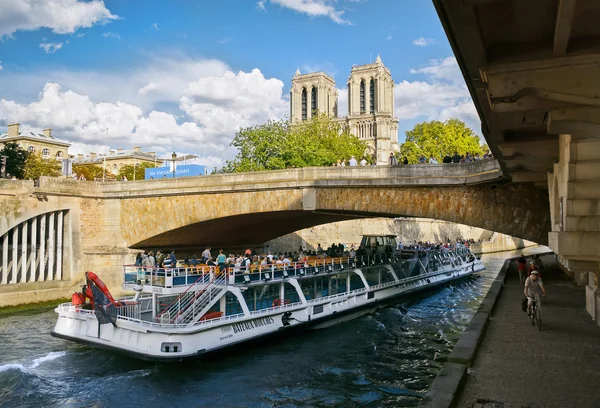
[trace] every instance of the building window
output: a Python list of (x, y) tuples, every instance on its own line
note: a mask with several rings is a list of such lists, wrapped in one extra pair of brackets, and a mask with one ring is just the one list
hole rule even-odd
[(113, 166), (113, 171), (116, 173), (118, 169), (117, 166), (117, 164), (113, 164), (112, 168)]
[(48, 157), (50, 153), (48, 148), (44, 148), (42, 151), (42, 155), (45, 159), (46, 158)]
[(317, 107), (317, 99), (318, 93), (317, 88), (313, 86), (311, 92), (311, 116), (313, 117), (317, 116), (318, 112)]
[(306, 88), (303, 88), (302, 91), (302, 120), (306, 120), (307, 118), (307, 93)]
[(63, 152), (62, 151), (58, 151), (56, 154), (56, 155), (57, 158), (61, 158), (63, 156)]
[(365, 108), (365, 84), (364, 80), (361, 80), (360, 87), (360, 112), (361, 114), (365, 113), (366, 109)]
[(373, 114), (375, 113), (375, 80), (373, 79), (371, 79), (370, 84), (370, 113)]
[(29, 146), (27, 150), (28, 150), (29, 153), (34, 153), (35, 151), (35, 147), (33, 146)]

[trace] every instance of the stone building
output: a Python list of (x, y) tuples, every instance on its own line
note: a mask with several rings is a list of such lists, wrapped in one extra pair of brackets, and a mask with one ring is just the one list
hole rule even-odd
[(113, 174), (117, 174), (120, 168), (125, 165), (132, 165), (144, 163), (149, 163), (159, 167), (163, 164), (163, 159), (157, 157), (155, 152), (143, 152), (139, 146), (135, 146), (132, 150), (125, 150), (121, 148), (114, 150), (110, 150), (110, 153), (106, 154), (101, 154), (91, 153), (87, 155), (79, 154), (77, 156), (73, 156), (73, 165), (96, 165), (102, 167), (106, 164), (106, 171)]
[(8, 132), (4, 133), (0, 133), (0, 146), (11, 142), (15, 142), (23, 149), (33, 153), (41, 153), (44, 158), (52, 158), (60, 159), (68, 157), (68, 151), (70, 143), (56, 139), (52, 134), (52, 129), (44, 129), (42, 134), (30, 131), (24, 132), (19, 131), (20, 124), (17, 123), (8, 125)]
[(292, 80), (292, 87), (290, 93), (290, 117), (292, 123), (298, 123), (305, 120), (310, 120), (316, 113), (324, 113), (338, 120), (350, 133), (367, 142), (368, 146), (367, 154), (371, 154), (378, 164), (387, 164), (389, 153), (398, 151), (398, 120), (394, 115), (394, 83), (390, 72), (378, 56), (375, 63), (352, 67), (351, 73), (347, 82), (348, 90), (348, 116), (338, 119), (338, 94), (333, 78), (322, 72), (302, 74), (297, 70)]

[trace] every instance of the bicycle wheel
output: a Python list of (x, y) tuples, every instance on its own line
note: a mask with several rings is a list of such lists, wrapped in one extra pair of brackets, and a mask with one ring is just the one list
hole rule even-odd
[(542, 321), (541, 318), (541, 314), (540, 310), (536, 307), (535, 316), (535, 324), (539, 332), (541, 329), (541, 325)]

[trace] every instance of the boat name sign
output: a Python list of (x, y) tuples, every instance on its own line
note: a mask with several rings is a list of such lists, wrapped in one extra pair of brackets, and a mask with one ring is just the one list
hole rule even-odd
[(233, 332), (236, 333), (247, 331), (266, 326), (275, 323), (274, 319), (271, 317), (264, 317), (266, 318), (261, 318), (244, 322), (233, 324), (232, 325)]

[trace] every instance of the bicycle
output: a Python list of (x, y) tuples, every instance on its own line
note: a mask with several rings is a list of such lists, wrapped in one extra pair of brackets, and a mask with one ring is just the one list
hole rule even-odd
[(541, 325), (542, 321), (541, 310), (538, 308), (536, 298), (532, 296), (533, 300), (531, 308), (531, 309), (528, 316), (529, 316), (532, 325), (536, 326), (539, 332), (540, 329), (541, 331)]

